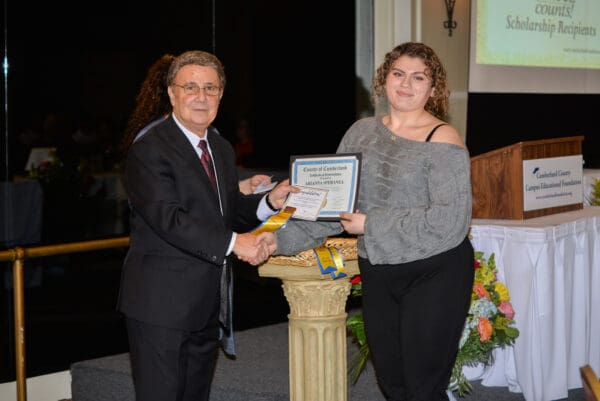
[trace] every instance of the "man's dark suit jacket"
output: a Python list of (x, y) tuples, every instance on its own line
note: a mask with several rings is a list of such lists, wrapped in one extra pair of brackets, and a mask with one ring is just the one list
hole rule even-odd
[(197, 154), (188, 140), (171, 117), (153, 128), (130, 148), (125, 166), (125, 184), (130, 204), (130, 246), (123, 267), (118, 305), (118, 309), (129, 318), (161, 326), (185, 330), (199, 330), (205, 327), (210, 317), (214, 317), (220, 301), (220, 278), (233, 231), (245, 232), (260, 224), (256, 212), (261, 196), (242, 194), (239, 190), (234, 150), (229, 142), (209, 129), (207, 136), (212, 153), (221, 197), (222, 214), (217, 195), (214, 191)]

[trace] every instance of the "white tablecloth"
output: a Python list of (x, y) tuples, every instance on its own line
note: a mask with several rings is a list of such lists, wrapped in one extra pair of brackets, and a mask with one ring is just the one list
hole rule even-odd
[(566, 398), (568, 389), (582, 387), (579, 371), (580, 366), (589, 363), (596, 371), (600, 371), (600, 207), (587, 207), (582, 210), (525, 220), (473, 220), (471, 232), (474, 249), (484, 252), (487, 258), (493, 252), (499, 272), (499, 279), (507, 285), (516, 314), (516, 327), (521, 331), (514, 346), (495, 352), (496, 363), (482, 371), (473, 370), (465, 373), (471, 379), (482, 379), (482, 384), (490, 386), (508, 386), (512, 392), (522, 392), (527, 401), (547, 401)]

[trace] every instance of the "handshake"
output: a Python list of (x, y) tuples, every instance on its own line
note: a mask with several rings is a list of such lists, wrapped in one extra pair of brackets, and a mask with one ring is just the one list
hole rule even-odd
[(233, 251), (239, 259), (253, 265), (258, 265), (266, 261), (271, 254), (277, 249), (277, 243), (275, 235), (271, 232), (264, 232), (257, 235), (250, 233), (237, 234), (236, 240), (233, 249)]
[[(246, 233), (238, 233), (234, 244), (233, 251), (239, 259), (253, 265), (258, 265), (266, 261), (270, 255), (274, 253), (277, 248), (277, 241), (275, 235), (271, 232), (261, 232), (260, 234)], [(280, 210), (284, 204), (286, 198), (289, 193), (296, 193), (300, 191), (299, 188), (291, 186), (288, 178), (273, 188), (266, 196), (268, 197), (267, 202), (273, 207)]]

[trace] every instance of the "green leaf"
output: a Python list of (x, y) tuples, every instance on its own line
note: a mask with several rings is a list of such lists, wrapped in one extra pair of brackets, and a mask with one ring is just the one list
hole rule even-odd
[(361, 347), (367, 343), (364, 322), (362, 314), (359, 314), (354, 316), (347, 319), (347, 328), (350, 333), (353, 337), (354, 341), (358, 342)]
[(367, 361), (370, 355), (370, 348), (366, 342), (365, 344), (361, 345), (357, 353), (353, 354), (349, 362), (348, 367), (348, 372), (351, 379), (352, 384), (356, 383), (360, 375), (364, 370), (366, 366)]
[(516, 339), (519, 335), (520, 333), (518, 329), (514, 327), (508, 327), (506, 330), (506, 335), (512, 339)]

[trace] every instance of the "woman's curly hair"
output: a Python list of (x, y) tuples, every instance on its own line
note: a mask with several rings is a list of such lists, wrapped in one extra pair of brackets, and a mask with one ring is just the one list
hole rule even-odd
[(147, 74), (136, 97), (136, 105), (127, 123), (121, 145), (121, 151), (125, 154), (139, 131), (151, 122), (165, 115), (171, 111), (171, 103), (168, 95), (167, 78), (167, 74), (170, 66), (175, 58), (173, 54), (164, 54), (157, 60), (152, 65), (149, 69)]
[(422, 43), (416, 42), (406, 42), (396, 47), (385, 55), (384, 62), (379, 66), (373, 79), (373, 91), (372, 100), (375, 105), (378, 99), (385, 96), (385, 85), (387, 77), (395, 62), (398, 58), (404, 55), (421, 59), (426, 66), (425, 73), (427, 77), (431, 79), (433, 88), (435, 88), (434, 94), (428, 100), (425, 106), (425, 110), (441, 119), (448, 114), (448, 101), (450, 93), (447, 84), (447, 77), (445, 69), (435, 52), (428, 46)]

